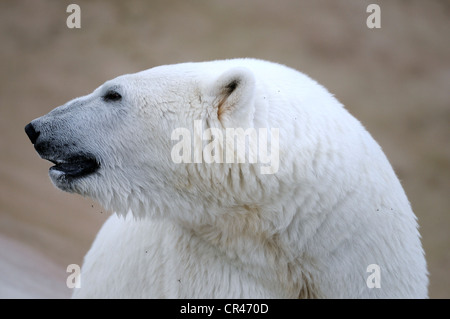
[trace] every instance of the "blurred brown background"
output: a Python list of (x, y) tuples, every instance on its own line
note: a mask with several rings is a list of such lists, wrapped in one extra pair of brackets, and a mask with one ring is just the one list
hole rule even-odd
[[(125, 73), (132, 73), (161, 64), (239, 57), (256, 57), (286, 64), (310, 75), (328, 88), (368, 129), (383, 148), (403, 183), (419, 222), (430, 273), (430, 298), (450, 298), (449, 210), (450, 206), (450, 2), (443, 0), (416, 0), (364, 1), (344, 0), (274, 1), (270, 0), (184, 1), (0, 1), (0, 297), (66, 298), (72, 293), (66, 286), (66, 266), (80, 263), (107, 214), (99, 205), (79, 196), (66, 194), (53, 187), (46, 172), (51, 164), (41, 160), (24, 134), (24, 127), (28, 122), (75, 97), (87, 94), (106, 80)], [(66, 7), (74, 2), (81, 6), (81, 29), (68, 29)], [(381, 29), (368, 29), (366, 8), (372, 2), (381, 6)]]

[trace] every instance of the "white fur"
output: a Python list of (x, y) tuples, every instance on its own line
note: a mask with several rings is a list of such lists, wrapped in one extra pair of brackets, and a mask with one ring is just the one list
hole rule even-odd
[[(326, 89), (302, 73), (278, 64), (252, 59), (231, 60), (163, 66), (108, 81), (90, 95), (72, 101), (36, 121), (50, 123), (56, 119), (64, 124), (53, 125), (53, 134), (64, 140), (73, 140), (98, 158), (102, 166), (98, 172), (69, 185), (53, 180), (62, 189), (94, 198), (107, 208), (118, 212), (109, 218), (99, 233), (83, 264), (80, 288), (74, 290), (74, 297), (227, 298), (295, 298), (299, 297), (350, 298), (426, 298), (428, 284), (426, 264), (415, 217), (402, 187), (380, 147), (358, 121), (350, 115)], [(169, 137), (175, 128), (186, 128), (193, 132), (193, 120), (202, 120), (204, 127), (280, 128), (279, 171), (275, 174), (260, 174), (259, 163), (175, 164), (170, 157), (173, 142)], [(380, 265), (381, 288), (369, 288), (365, 282), (370, 274), (366, 270), (369, 264)], [(100, 98), (110, 87), (118, 88), (124, 98), (115, 104), (102, 102)]]

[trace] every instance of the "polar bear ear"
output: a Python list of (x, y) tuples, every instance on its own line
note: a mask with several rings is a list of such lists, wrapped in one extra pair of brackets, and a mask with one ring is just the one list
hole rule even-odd
[(248, 126), (253, 116), (254, 108), (253, 104), (255, 87), (255, 79), (254, 75), (249, 69), (242, 67), (237, 67), (229, 70), (220, 75), (213, 85), (211, 92), (214, 98), (214, 107), (217, 108), (217, 117), (225, 127), (230, 126), (241, 125)]

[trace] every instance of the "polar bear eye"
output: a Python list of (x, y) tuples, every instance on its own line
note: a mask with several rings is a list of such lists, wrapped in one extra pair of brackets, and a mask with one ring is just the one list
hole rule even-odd
[(117, 92), (112, 90), (110, 90), (103, 96), (103, 100), (106, 101), (116, 101), (121, 100), (122, 96)]

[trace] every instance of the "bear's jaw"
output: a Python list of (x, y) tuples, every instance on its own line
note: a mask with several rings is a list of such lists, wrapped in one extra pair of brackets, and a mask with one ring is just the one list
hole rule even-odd
[(70, 156), (66, 158), (50, 158), (42, 157), (56, 165), (49, 167), (49, 175), (54, 185), (62, 190), (72, 192), (73, 184), (80, 179), (88, 176), (98, 171), (100, 167), (100, 165), (94, 156), (81, 154)]
[(46, 159), (55, 164), (54, 166), (50, 167), (50, 175), (54, 171), (56, 171), (58, 175), (63, 174), (68, 177), (75, 178), (82, 177), (90, 174), (98, 170), (100, 166), (95, 158), (88, 156), (82, 155), (78, 155), (64, 160), (58, 159)]

